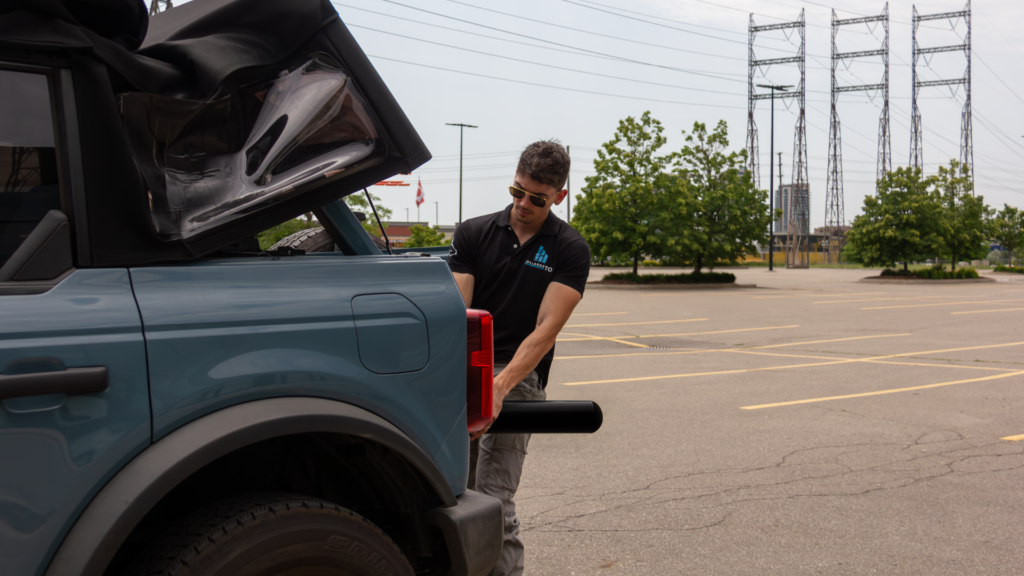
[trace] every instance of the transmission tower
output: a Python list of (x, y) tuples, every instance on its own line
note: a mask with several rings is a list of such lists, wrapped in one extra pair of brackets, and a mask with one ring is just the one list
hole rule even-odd
[[(809, 263), (809, 222), (810, 204), (808, 180), (805, 107), (806, 31), (804, 10), (801, 10), (798, 20), (793, 22), (759, 26), (754, 24), (753, 13), (750, 17), (748, 32), (748, 125), (747, 139), (748, 161), (755, 185), (759, 182), (757, 151), (758, 134), (754, 118), (755, 101), (771, 99), (773, 94), (757, 94), (754, 89), (754, 74), (759, 67), (786, 64), (797, 64), (800, 72), (800, 81), (797, 90), (790, 92), (776, 92), (774, 98), (796, 98), (799, 109), (794, 138), (793, 181), (785, 209), (787, 241), (786, 267), (807, 267)], [(754, 51), (754, 42), (758, 32), (793, 29), (798, 31), (800, 38), (799, 50), (796, 56), (757, 60)]]
[[(888, 2), (879, 16), (845, 19), (839, 19), (833, 9), (831, 22), (832, 40), (831, 65), (831, 114), (826, 198), (825, 229), (828, 236), (828, 262), (837, 264), (844, 240), (844, 203), (841, 142), (841, 126), (837, 110), (839, 93), (862, 91), (882, 91), (883, 99), (878, 134), (876, 180), (884, 177), (885, 173), (891, 170), (891, 155), (889, 121), (889, 61), (888, 57), (889, 31)], [(881, 56), (884, 66), (882, 84), (839, 86), (835, 75), (839, 64), (848, 59)], [(846, 25), (882, 23), (884, 35), (881, 49), (842, 53), (838, 50), (836, 39), (840, 27)]]
[(173, 8), (173, 0), (151, 0), (149, 15), (151, 16), (163, 11)]
[(755, 189), (759, 189), (758, 144), (758, 135), (754, 116), (755, 102), (757, 98), (754, 89), (754, 77), (757, 66), (755, 65), (754, 44), (757, 28), (754, 23), (753, 14), (749, 17), (748, 32), (748, 114), (747, 137), (748, 166)]
[[(912, 30), (912, 79), (913, 83), (910, 164), (923, 169), (923, 138), (920, 113), (917, 102), (920, 87), (924, 87), (964, 85), (965, 91), (965, 101), (961, 119), (960, 160), (969, 170), (972, 181), (974, 176), (973, 163), (973, 147), (971, 103), (971, 5), (969, 0), (962, 11), (927, 15), (919, 15), (915, 6), (913, 7)], [(966, 69), (963, 78), (925, 81), (918, 81), (917, 68), (918, 57), (923, 55), (963, 51), (966, 59)], [(920, 48), (916, 39), (919, 23), (924, 21), (949, 19), (954, 30), (959, 18), (963, 18), (966, 25), (966, 35), (962, 44), (936, 47)]]

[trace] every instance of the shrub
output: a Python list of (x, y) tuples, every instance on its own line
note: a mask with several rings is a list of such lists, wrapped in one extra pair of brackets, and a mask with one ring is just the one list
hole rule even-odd
[(1015, 273), (1024, 274), (1024, 266), (1013, 266), (999, 265), (994, 268), (994, 272), (1008, 272)]
[(730, 273), (709, 272), (705, 273), (659, 274), (647, 274), (641, 275), (628, 272), (607, 274), (603, 280), (612, 280), (625, 281), (640, 284), (695, 284), (699, 283), (716, 284), (726, 284), (735, 282), (735, 275)]
[(940, 265), (931, 268), (920, 270), (912, 270), (908, 271), (887, 269), (882, 271), (881, 276), (886, 277), (899, 277), (934, 280), (959, 279), (975, 279), (980, 277), (974, 269), (968, 268), (961, 268), (954, 271), (947, 271)]

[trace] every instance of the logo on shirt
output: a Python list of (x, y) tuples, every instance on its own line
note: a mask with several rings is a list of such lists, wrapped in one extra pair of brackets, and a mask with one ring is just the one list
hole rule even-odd
[(548, 261), (549, 256), (544, 249), (542, 245), (535, 255), (533, 261), (529, 260), (525, 261), (525, 265), (549, 272), (549, 273), (553, 272), (553, 268), (544, 264)]
[(450, 245), (449, 256), (453, 256), (457, 255), (458, 252), (454, 245)]

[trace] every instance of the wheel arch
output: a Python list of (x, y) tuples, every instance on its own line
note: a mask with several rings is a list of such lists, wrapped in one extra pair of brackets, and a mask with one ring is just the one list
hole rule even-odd
[(186, 424), (145, 449), (114, 476), (88, 504), (56, 551), (46, 571), (45, 576), (89, 576), (102, 574), (128, 536), (155, 506), (176, 487), (209, 464), (248, 446), (281, 437), (309, 433), (337, 433), (359, 438), (391, 450), (417, 471), (436, 494), (443, 506), (455, 506), (457, 502), (453, 492), (429, 456), (396, 427), (369, 411), (347, 404), (327, 399), (290, 397), (261, 400), (229, 407)]

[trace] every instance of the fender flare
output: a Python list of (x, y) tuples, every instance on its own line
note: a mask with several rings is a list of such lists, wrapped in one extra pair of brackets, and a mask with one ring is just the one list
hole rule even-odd
[(62, 542), (45, 572), (45, 576), (97, 576), (103, 573), (126, 538), (152, 507), (180, 483), (209, 463), (244, 446), (280, 436), (314, 432), (344, 433), (379, 443), (402, 456), (425, 477), (446, 507), (456, 506), (457, 500), (441, 472), (426, 453), (397, 428), (380, 417), (361, 408), (328, 399), (288, 397), (255, 401), (226, 408), (184, 425), (144, 450), (120, 470), (100, 491), (83, 511)]

